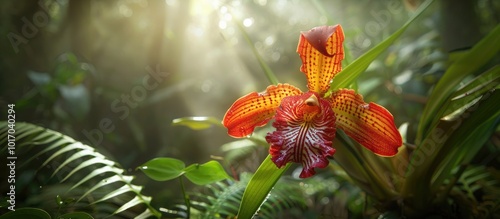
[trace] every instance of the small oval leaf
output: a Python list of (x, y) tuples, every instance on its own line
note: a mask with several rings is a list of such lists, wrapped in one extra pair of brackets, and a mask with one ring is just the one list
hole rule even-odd
[(219, 181), (225, 179), (229, 178), (228, 174), (226, 173), (224, 169), (219, 162), (213, 160), (206, 163), (200, 165), (198, 164), (193, 164), (185, 168), (185, 176), (192, 182), (198, 185), (204, 185)]
[(139, 169), (152, 179), (158, 181), (165, 181), (170, 180), (176, 178), (180, 176), (184, 173), (185, 164), (181, 160), (170, 158), (162, 157), (164, 158), (155, 158), (138, 167)]
[(201, 130), (209, 128), (214, 125), (219, 126), (222, 124), (220, 120), (213, 117), (203, 117), (199, 116), (201, 117), (185, 117), (174, 119), (172, 123), (174, 125), (179, 125), (186, 126), (194, 130)]

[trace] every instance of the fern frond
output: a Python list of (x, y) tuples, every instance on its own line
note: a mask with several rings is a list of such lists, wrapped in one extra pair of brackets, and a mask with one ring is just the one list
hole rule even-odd
[[(500, 172), (493, 168), (489, 168), (482, 166), (469, 166), (460, 177), (458, 181), (458, 185), (455, 186), (455, 191), (460, 193), (466, 201), (462, 201), (462, 203), (467, 203), (469, 207), (473, 215), (478, 218), (497, 218), (500, 214)], [(462, 209), (464, 206), (460, 206)]]
[[(238, 212), (240, 202), (245, 188), (252, 175), (248, 173), (241, 174), (240, 181), (236, 181), (218, 182), (204, 187), (204, 191), (191, 194), (191, 205), (197, 212), (191, 212), (191, 215), (198, 214), (200, 218), (234, 218)], [(279, 215), (288, 210), (296, 208), (302, 209), (306, 206), (305, 201), (306, 200), (298, 182), (284, 178), (278, 183), (263, 204), (259, 212), (259, 218), (275, 218)]]
[[(58, 215), (69, 211), (81, 210), (90, 213), (96, 218), (112, 217), (137, 218), (147, 218), (153, 216), (158, 218), (162, 215), (150, 205), (151, 197), (145, 196), (141, 193), (142, 186), (132, 184), (133, 176), (124, 175), (125, 171), (115, 162), (98, 152), (92, 147), (77, 141), (72, 138), (61, 133), (28, 123), (17, 123), (15, 127), (15, 148), (16, 164), (17, 179), (16, 190), (23, 193), (18, 196), (19, 203), (24, 203), (28, 206), (35, 206), (40, 207)], [(9, 133), (7, 124), (4, 120), (0, 125), (0, 143), (5, 146)], [(1, 147), (0, 152), (6, 154), (8, 147)]]

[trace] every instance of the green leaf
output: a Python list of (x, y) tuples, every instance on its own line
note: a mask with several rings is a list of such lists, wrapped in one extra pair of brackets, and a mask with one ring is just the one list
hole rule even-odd
[[(132, 185), (123, 185), (123, 186), (110, 192), (100, 199), (90, 204), (95, 204), (112, 198), (128, 192), (133, 192), (138, 193), (142, 190), (142, 186)], [(150, 202), (146, 203), (149, 204), (149, 203)]]
[(74, 189), (91, 179), (97, 176), (100, 176), (101, 174), (109, 172), (117, 174), (121, 174), (125, 171), (124, 170), (113, 166), (104, 166), (94, 170), (76, 183), (67, 191), (70, 191)]
[(419, 125), (417, 135), (417, 141), (425, 137), (427, 133), (425, 130), (438, 122), (443, 115), (436, 114), (437, 112), (444, 103), (451, 98), (451, 95), (456, 88), (457, 85), (467, 76), (472, 74), (484, 65), (500, 52), (500, 47), (500, 25), (497, 25), (495, 29), (494, 29), (471, 49), (468, 53), (461, 55), (450, 65), (435, 87), (424, 109)]
[(219, 162), (213, 160), (206, 163), (200, 165), (198, 164), (193, 164), (184, 169), (185, 175), (189, 180), (195, 184), (200, 185), (204, 185), (216, 182), (225, 179), (229, 178), (229, 177)]
[(52, 178), (56, 174), (63, 168), (68, 164), (77, 159), (86, 156), (94, 156), (98, 157), (98, 156), (104, 159), (104, 158), (105, 157), (98, 153), (93, 150), (82, 150), (74, 154), (70, 157), (66, 159), (65, 160), (63, 163), (58, 166), (51, 176)]
[(93, 219), (93, 218), (90, 214), (83, 212), (71, 212), (73, 213), (68, 213), (60, 216), (58, 219)]
[(20, 209), (15, 209), (15, 211), (10, 211), (0, 216), (0, 219), (18, 219), (22, 218), (37, 219), (51, 219), (51, 216), (45, 211), (41, 209), (35, 208), (18, 208)]
[(139, 169), (152, 179), (158, 181), (165, 181), (170, 180), (176, 178), (180, 176), (184, 173), (185, 164), (181, 160), (170, 158), (162, 157), (164, 158), (155, 158), (138, 167)]
[(85, 150), (83, 149), (89, 149), (89, 147), (84, 145), (83, 144), (79, 142), (75, 142), (75, 143), (62, 147), (61, 149), (53, 154), (41, 165), (42, 167), (46, 165), (56, 157), (69, 151), (79, 149)]
[[(496, 121), (493, 120), (471, 130), (470, 137), (466, 138), (466, 140), (461, 142), (453, 147), (449, 153), (443, 159), (442, 163), (442, 167), (440, 167), (436, 170), (431, 183), (431, 191), (440, 191), (445, 180), (450, 178), (452, 174), (452, 170), (458, 166), (468, 164), (475, 156), (480, 150), (484, 144), (490, 137), (493, 130), (493, 125)], [(446, 198), (448, 194), (441, 196)], [(471, 145), (475, 145), (472, 148)]]
[[(37, 171), (43, 167), (47, 167), (53, 170), (60, 175), (68, 174), (63, 178), (59, 176), (54, 180), (59, 182), (70, 181), (63, 184), (71, 186), (69, 189), (58, 190), (57, 194), (53, 195), (58, 206), (64, 208), (75, 204), (76, 197), (80, 197), (76, 202), (80, 201), (83, 197), (90, 197), (95, 200), (101, 197), (101, 201), (113, 198), (113, 208), (118, 208), (132, 199), (135, 196), (120, 195), (127, 192), (132, 192), (142, 200), (142, 204), (146, 205), (147, 209), (141, 215), (146, 216), (151, 214), (160, 219), (161, 214), (156, 209), (149, 204), (150, 197), (144, 196), (140, 193), (142, 187), (131, 184), (134, 177), (132, 176), (123, 175), (124, 170), (116, 166), (116, 163), (108, 159), (100, 153), (96, 152), (94, 148), (76, 141), (72, 138), (58, 132), (38, 126), (22, 122), (16, 123), (16, 154), (26, 158), (17, 168), (23, 172), (35, 174), (42, 179), (47, 178), (45, 172), (47, 171)], [(8, 127), (7, 121), (0, 121), (0, 142), (6, 142)], [(99, 180), (96, 185), (91, 185), (90, 189), (83, 191), (74, 189), (85, 183), (88, 184), (91, 179)], [(30, 199), (43, 201), (47, 191), (40, 193), (31, 193)], [(94, 209), (101, 209), (101, 206), (107, 208), (108, 204), (98, 205), (94, 202), (86, 207)], [(62, 193), (69, 197), (75, 197), (63, 200), (59, 194)], [(36, 218), (29, 215), (25, 217), (21, 216), (13, 216), (16, 218)], [(78, 171), (85, 171), (85, 175), (77, 177)], [(28, 182), (19, 184), (20, 189), (25, 188)], [(0, 151), (6, 152), (7, 147), (1, 147)], [(125, 184), (120, 188), (120, 184)]]
[[(115, 162), (108, 160), (104, 158), (99, 157), (95, 157), (81, 163), (76, 167), (72, 169), (70, 173), (61, 180), (61, 182), (63, 182), (70, 178), (71, 176), (80, 170), (81, 170), (90, 166), (98, 164), (102, 164), (107, 165), (98, 169), (107, 168), (114, 168), (112, 169), (117, 171), (112, 171), (118, 173), (122, 174), (123, 170), (118, 170), (119, 169), (113, 167), (114, 166)], [(86, 179), (88, 177), (87, 175)]]
[(113, 214), (117, 214), (126, 210), (132, 207), (142, 203), (145, 202), (149, 204), (151, 200), (151, 198), (149, 197), (142, 197), (147, 199), (145, 200), (141, 199), (139, 196), (136, 196), (136, 197), (120, 207), (120, 208), (116, 210)]
[(238, 219), (250, 219), (257, 211), (273, 187), (279, 179), (284, 172), (290, 167), (290, 163), (282, 168), (277, 168), (275, 164), (271, 160), (270, 154), (265, 159), (261, 164), (251, 179), (246, 188), (243, 196), (238, 214)]
[(194, 130), (200, 130), (207, 129), (213, 126), (213, 125), (218, 126), (222, 126), (222, 125), (221, 121), (213, 117), (185, 117), (181, 118), (178, 118), (173, 120), (172, 125), (179, 125), (186, 126)]
[(500, 65), (496, 65), (487, 71), (481, 74), (462, 87), (454, 93), (452, 101), (466, 97), (471, 95), (471, 93), (475, 92), (485, 87), (489, 84), (493, 82), (495, 86), (499, 83), (500, 75)]
[(102, 180), (91, 188), (86, 191), (77, 201), (78, 202), (86, 196), (91, 193), (97, 189), (110, 184), (117, 182), (124, 182), (130, 184), (131, 182), (134, 178), (133, 176), (123, 176), (115, 175), (108, 178)]
[(452, 99), (444, 104), (439, 111), (438, 115), (446, 116), (454, 112), (470, 103), (475, 99), (482, 95), (493, 88), (497, 87), (500, 83), (500, 66), (498, 65), (478, 76), (467, 84), (461, 88), (452, 95)]
[[(497, 120), (500, 116), (500, 105), (497, 103), (500, 98), (500, 91), (493, 89), (485, 94), (480, 99), (470, 106), (462, 113), (451, 119), (443, 118), (435, 127), (429, 131), (430, 133), (416, 149), (412, 155), (410, 164), (408, 168), (406, 182), (403, 192), (403, 196), (412, 194), (412, 201), (415, 205), (417, 210), (423, 210), (427, 205), (427, 194), (433, 194), (430, 187), (432, 177), (439, 180), (443, 178), (439, 174), (449, 174), (449, 172), (439, 172), (438, 167), (446, 167), (446, 163), (458, 163), (466, 157), (460, 155), (452, 157), (454, 159), (445, 159), (456, 149), (461, 150), (452, 154), (461, 153), (477, 153), (477, 147), (481, 147), (487, 139), (482, 136), (492, 132), (484, 132), (487, 128), (482, 125), (487, 124), (494, 125), (495, 123), (491, 120)], [(435, 189), (439, 185), (433, 185)], [(477, 130), (482, 128), (482, 132)]]
[(388, 171), (379, 170), (384, 168), (383, 161), (387, 159), (374, 154), (351, 139), (342, 131), (338, 130), (333, 144), (336, 147), (335, 160), (349, 176), (353, 182), (364, 191), (370, 194), (375, 199), (380, 201), (381, 200), (391, 199), (392, 195), (390, 191), (391, 187), (387, 186), (387, 182), (382, 178)]
[(330, 86), (329, 93), (339, 89), (347, 87), (353, 83), (357, 79), (359, 75), (367, 69), (370, 64), (398, 38), (409, 26), (416, 18), (420, 16), (425, 9), (434, 1), (432, 0), (428, 0), (423, 3), (410, 20), (406, 22), (403, 26), (390, 36), (386, 39), (355, 60), (343, 70), (335, 76)]
[(158, 213), (154, 212), (152, 212), (148, 209), (145, 210), (139, 215), (134, 218), (135, 219), (147, 219), (151, 217), (152, 216), (156, 216), (154, 217), (159, 218), (161, 217), (159, 211)]

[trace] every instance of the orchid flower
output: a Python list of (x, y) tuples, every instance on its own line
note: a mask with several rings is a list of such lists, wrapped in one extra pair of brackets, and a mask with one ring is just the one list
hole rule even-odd
[(340, 89), (329, 94), (330, 83), (337, 73), (341, 72), (341, 62), (344, 57), (343, 41), (344, 37), (341, 25), (316, 27), (306, 32), (301, 32), (297, 50), (302, 62), (301, 71), (306, 75), (308, 91), (304, 92), (292, 85), (286, 84), (269, 85), (265, 91), (260, 93), (253, 92), (236, 100), (226, 113), (223, 120), (223, 124), (228, 130), (228, 134), (233, 137), (240, 138), (250, 135), (257, 126), (264, 126), (274, 117), (273, 127), (277, 130), (267, 134), (266, 140), (270, 145), (270, 153), (272, 161), (280, 168), (291, 162), (301, 163), (303, 167), (300, 177), (305, 178), (315, 175), (315, 168), (324, 168), (329, 164), (328, 158), (336, 152), (332, 144), (337, 128), (341, 129), (349, 136), (374, 153), (381, 156), (394, 156), (402, 144), (402, 139), (394, 124), (394, 118), (388, 110), (375, 103), (365, 103), (362, 96), (350, 89)]

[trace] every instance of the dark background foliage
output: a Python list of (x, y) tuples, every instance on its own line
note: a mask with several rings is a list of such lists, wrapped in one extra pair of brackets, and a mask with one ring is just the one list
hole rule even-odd
[[(64, 133), (90, 145), (110, 157), (131, 173), (139, 176), (139, 183), (146, 185), (145, 194), (155, 194), (155, 202), (168, 205), (180, 197), (176, 183), (161, 183), (148, 181), (134, 169), (151, 158), (163, 156), (180, 158), (187, 163), (204, 162), (223, 155), (219, 146), (232, 140), (223, 129), (216, 127), (196, 132), (184, 127), (170, 125), (173, 119), (188, 116), (213, 116), (220, 119), (233, 101), (248, 92), (264, 90), (268, 83), (250, 47), (255, 47), (280, 80), (305, 89), (305, 77), (299, 72), (300, 60), (295, 51), (300, 31), (307, 30), (315, 26), (341, 24), (346, 33), (347, 64), (398, 29), (418, 6), (420, 1), (409, 0), (375, 1), (371, 0), (341, 1), (268, 1), (264, 0), (244, 1), (168, 0), (164, 1), (144, 0), (80, 1), (72, 0), (0, 1), (0, 59), (0, 105), (16, 104), (16, 120), (33, 123)], [(415, 130), (417, 122), (430, 90), (445, 70), (448, 53), (469, 48), (500, 22), (500, 3), (492, 0), (469, 0), (459, 1), (445, 0), (433, 5), (418, 22), (409, 29), (400, 40), (374, 62), (358, 81), (357, 87), (367, 101), (375, 101), (387, 107), (394, 115), (397, 126), (409, 121), (409, 130)], [(235, 23), (241, 23), (253, 43), (249, 45)], [(255, 170), (260, 161), (246, 163), (246, 170)], [(408, 142), (412, 143), (415, 136), (408, 135)], [(1, 110), (0, 115), (6, 119), (6, 110)], [(494, 139), (498, 143), (498, 134)]]

